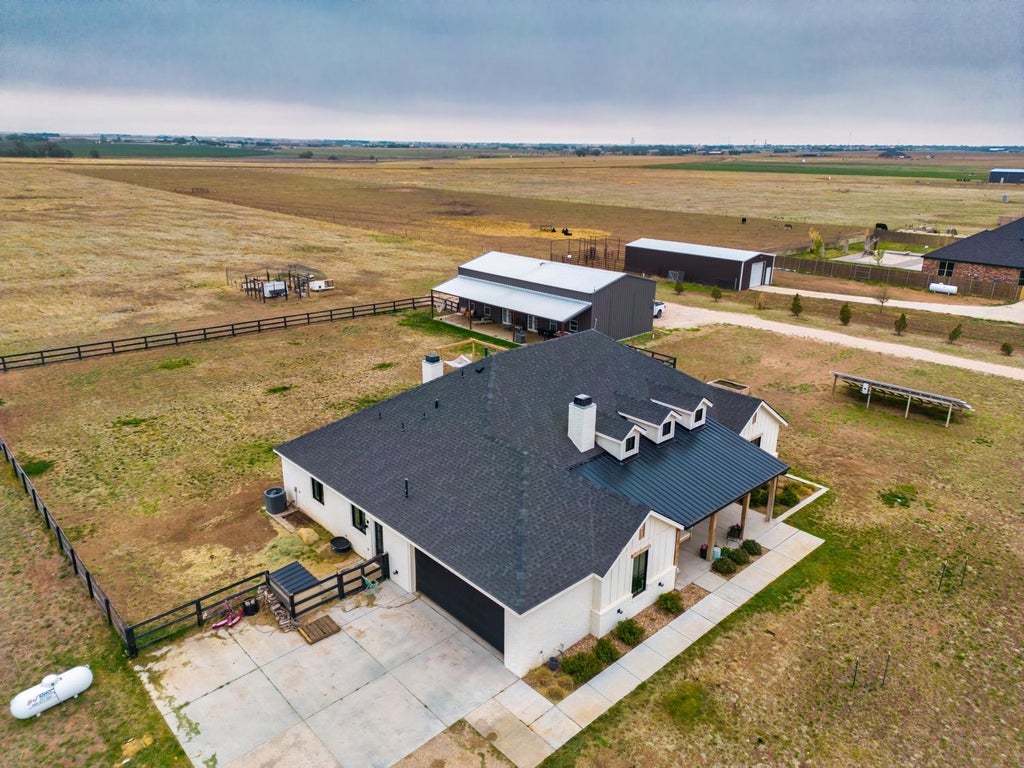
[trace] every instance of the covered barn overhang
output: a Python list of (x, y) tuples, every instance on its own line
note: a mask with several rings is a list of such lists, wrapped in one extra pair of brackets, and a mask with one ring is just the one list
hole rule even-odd
[(506, 308), (516, 312), (564, 323), (591, 308), (590, 302), (583, 301), (463, 276), (458, 276), (433, 288), (433, 292), (446, 294), (495, 307)]

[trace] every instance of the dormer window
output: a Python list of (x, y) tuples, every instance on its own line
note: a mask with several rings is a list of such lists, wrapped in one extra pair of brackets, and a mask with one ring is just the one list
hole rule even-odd
[(705, 416), (705, 408), (698, 408), (694, 413), (694, 426), (698, 425), (704, 422)]
[(670, 436), (672, 432), (672, 420), (667, 420), (662, 424), (661, 431), (661, 436), (666, 437)]
[(625, 440), (624, 453), (629, 454), (636, 450), (636, 446), (637, 440), (636, 435), (631, 435)]

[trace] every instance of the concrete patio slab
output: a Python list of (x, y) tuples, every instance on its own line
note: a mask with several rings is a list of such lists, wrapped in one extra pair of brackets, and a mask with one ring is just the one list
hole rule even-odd
[(405, 662), (460, 630), (422, 600), (415, 599), (408, 602), (378, 608), (344, 626), (344, 630), (385, 667), (391, 669)]
[(524, 723), (530, 725), (554, 706), (551, 702), (522, 680), (517, 681), (497, 695), (495, 699)]
[(663, 666), (666, 660), (662, 655), (644, 644), (640, 644), (631, 651), (619, 659), (617, 663), (621, 664), (624, 668), (640, 680), (646, 680)]
[(284, 632), (275, 624), (243, 621), (231, 630), (232, 637), (257, 666), (262, 666), (306, 644), (302, 637), (296, 632)]
[(689, 609), (666, 626), (695, 641), (715, 627), (715, 623)]
[(801, 531), (797, 531), (792, 535), (774, 549), (778, 553), (791, 558), (795, 560), (799, 560), (808, 555), (824, 542), (823, 540), (811, 534)]
[(752, 592), (743, 588), (739, 585), (735, 583), (735, 576), (732, 580), (728, 581), (717, 589), (713, 593), (738, 607), (744, 604), (753, 596)]
[(559, 703), (557, 707), (581, 726), (585, 727), (602, 714), (611, 706), (612, 702), (603, 696), (589, 683), (585, 683)]
[(465, 716), (466, 721), (519, 768), (534, 768), (555, 750), (540, 736), (529, 728), (515, 715), (494, 699), (491, 699)]
[(671, 660), (691, 645), (695, 640), (679, 632), (668, 624), (642, 643), (656, 652), (667, 660)]
[(214, 630), (192, 638), (186, 643), (167, 646), (159, 653), (152, 655), (134, 666), (160, 712), (165, 715), (173, 708), (198, 699), (210, 692), (256, 669), (255, 663), (225, 630)]
[(589, 681), (589, 685), (604, 698), (613, 703), (624, 697), (638, 686), (643, 681), (631, 673), (617, 661), (610, 665)]
[(696, 613), (717, 624), (723, 620), (736, 610), (737, 606), (724, 599), (714, 594), (709, 594), (690, 609)]
[(319, 739), (303, 721), (289, 728), (262, 745), (227, 764), (226, 768), (341, 768), (341, 764), (335, 759)]
[[(392, 670), (392, 674), (448, 727), (517, 681), (517, 677), (486, 649), (462, 632), (457, 632)], [(438, 685), (438, 680), (457, 681), (454, 685)]]
[(763, 546), (769, 549), (773, 550), (780, 544), (792, 535), (797, 529), (785, 523), (780, 522), (757, 536), (756, 540)]
[(307, 724), (339, 763), (345, 766), (366, 766), (374, 768), (386, 768), (445, 730), (445, 725), (391, 675), (387, 674), (377, 679), (307, 719)]
[(186, 753), (195, 765), (230, 763), (300, 722), (299, 716), (259, 670), (255, 670), (176, 710), (167, 719)]
[(582, 728), (566, 714), (556, 707), (552, 707), (529, 727), (554, 749), (557, 749), (564, 745), (567, 741), (580, 732)]
[(386, 669), (346, 634), (338, 633), (320, 641), (301, 652), (290, 653), (264, 666), (263, 672), (302, 718), (307, 718), (345, 696), (386, 673)]

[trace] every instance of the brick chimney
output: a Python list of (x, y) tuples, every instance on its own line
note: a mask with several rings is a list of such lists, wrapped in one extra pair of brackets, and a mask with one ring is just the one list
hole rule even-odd
[(580, 452), (585, 452), (595, 447), (595, 438), (597, 409), (590, 396), (583, 394), (576, 395), (568, 408), (568, 436)]

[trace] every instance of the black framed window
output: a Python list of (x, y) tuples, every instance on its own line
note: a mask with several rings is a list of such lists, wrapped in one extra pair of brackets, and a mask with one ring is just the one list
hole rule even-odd
[(351, 505), (352, 521), (352, 526), (365, 533), (367, 529), (367, 520), (365, 511), (364, 511), (353, 504)]
[(311, 492), (314, 500), (321, 504), (324, 504), (324, 487), (322, 483), (315, 478), (311, 478)]
[(953, 275), (954, 267), (954, 261), (940, 260), (938, 267), (938, 277), (950, 277)]
[(695, 411), (694, 416), (694, 422), (695, 424), (699, 423), (703, 421), (705, 416), (705, 412), (703, 408), (700, 408)]
[(672, 427), (672, 421), (666, 421), (661, 428), (661, 436), (667, 436), (671, 433)]
[(1021, 269), (1019, 273), (1018, 284), (1018, 286), (1024, 286), (1024, 269)]
[(632, 580), (631, 590), (634, 597), (646, 590), (647, 582), (648, 558), (649, 550), (646, 550), (633, 557)]
[(625, 442), (625, 453), (629, 453), (633, 451), (636, 447), (636, 435), (630, 435)]

